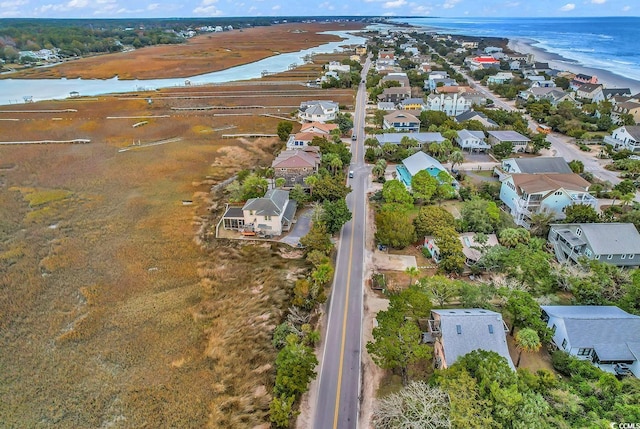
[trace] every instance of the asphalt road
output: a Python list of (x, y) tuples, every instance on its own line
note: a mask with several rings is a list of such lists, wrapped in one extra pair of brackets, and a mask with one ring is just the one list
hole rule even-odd
[[(347, 204), (352, 213), (352, 220), (342, 228), (334, 281), (332, 289), (326, 334), (320, 367), (317, 397), (313, 422), (313, 429), (346, 429), (357, 428), (359, 411), (361, 378), (361, 349), (363, 306), (363, 277), (365, 234), (366, 185), (369, 175), (369, 170), (364, 163), (364, 121), (367, 95), (365, 86), (362, 82), (358, 88), (354, 118), (354, 129), (358, 140), (352, 143), (352, 163), (349, 169), (354, 171), (354, 177), (347, 180), (353, 190), (347, 197)], [(365, 79), (370, 63), (367, 59), (361, 77)]]

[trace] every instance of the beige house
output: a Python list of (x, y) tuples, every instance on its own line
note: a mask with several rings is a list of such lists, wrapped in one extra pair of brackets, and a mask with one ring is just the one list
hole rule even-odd
[(304, 179), (309, 176), (318, 172), (321, 159), (317, 147), (313, 146), (308, 146), (303, 150), (286, 150), (281, 152), (272, 163), (275, 178), (284, 178), (286, 181), (285, 188), (291, 188), (297, 184), (305, 186)]
[(223, 216), (222, 223), (224, 229), (242, 231), (243, 235), (256, 236), (268, 238), (280, 235), (285, 231), (289, 231), (294, 222), (297, 205), (296, 200), (289, 200), (289, 191), (278, 189), (272, 189), (266, 192), (265, 197), (249, 199), (243, 207), (228, 207)]

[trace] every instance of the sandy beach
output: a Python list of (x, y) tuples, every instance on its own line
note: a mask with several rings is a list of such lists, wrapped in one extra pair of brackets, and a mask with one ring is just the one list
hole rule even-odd
[(640, 81), (615, 74), (607, 70), (583, 66), (559, 55), (534, 46), (536, 40), (521, 38), (509, 40), (508, 47), (514, 51), (525, 54), (533, 54), (536, 61), (549, 63), (550, 67), (563, 71), (569, 71), (573, 73), (579, 73), (597, 76), (599, 83), (601, 83), (607, 88), (630, 88), (632, 94), (640, 93)]

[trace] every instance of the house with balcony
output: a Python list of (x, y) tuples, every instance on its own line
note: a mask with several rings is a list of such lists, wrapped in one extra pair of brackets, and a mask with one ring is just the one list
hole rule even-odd
[(582, 85), (585, 84), (597, 84), (598, 80), (597, 76), (588, 75), (584, 74), (576, 74), (571, 81), (570, 86), (571, 89), (576, 90)]
[(620, 124), (623, 122), (622, 117), (624, 115), (631, 115), (635, 123), (636, 124), (640, 124), (640, 102), (631, 100), (617, 103), (612, 106), (611, 118), (614, 123)]
[(514, 372), (515, 368), (510, 356), (507, 344), (506, 335), (508, 328), (501, 314), (488, 310), (477, 308), (470, 309), (446, 309), (432, 310), (428, 323), (429, 331), (422, 337), (428, 342), (433, 343), (435, 367), (441, 369), (445, 369), (451, 366), (461, 357), (475, 350), (482, 350), (495, 352), (504, 358)]
[(462, 95), (456, 92), (451, 94), (431, 94), (427, 96), (426, 105), (426, 110), (443, 111), (449, 116), (457, 116), (470, 110), (472, 105), (471, 101), (466, 98)]
[(575, 102), (575, 96), (573, 92), (566, 92), (560, 88), (554, 87), (545, 88), (533, 87), (522, 91), (518, 95), (518, 97), (523, 100), (528, 100), (532, 97), (537, 101), (545, 99), (549, 100), (553, 106), (557, 106), (557, 104), (563, 101), (568, 101)]
[[(313, 174), (317, 173), (321, 160), (318, 147), (308, 146), (303, 150), (284, 150), (273, 160), (272, 165), (274, 173), (274, 178), (282, 178), (286, 179), (285, 188), (291, 188), (297, 184), (307, 187), (303, 179)], [(316, 150), (308, 150), (312, 148)]]
[(618, 128), (613, 131), (611, 136), (604, 136), (604, 144), (611, 144), (615, 150), (620, 150), (625, 149), (634, 152), (640, 152), (640, 126), (635, 125), (633, 126), (623, 126)]
[(402, 72), (391, 72), (386, 74), (386, 75), (382, 77), (381, 82), (384, 83), (392, 81), (399, 82), (400, 86), (406, 88), (410, 88), (410, 82), (408, 77), (406, 73)]
[(335, 102), (327, 100), (314, 100), (312, 101), (307, 101), (300, 104), (298, 115), (303, 122), (320, 122), (324, 123), (336, 119), (336, 115), (339, 111), (339, 105)]
[(492, 147), (487, 143), (485, 135), (483, 131), (477, 131), (462, 129), (464, 130), (457, 131), (457, 136), (454, 141), (460, 146), (462, 150), (467, 150), (471, 153), (472, 152), (485, 152)]
[(454, 121), (457, 123), (463, 123), (472, 120), (480, 122), (485, 128), (498, 128), (499, 125), (494, 121), (490, 119), (487, 115), (481, 112), (478, 112), (474, 110), (470, 110), (466, 112), (459, 115), (455, 116)]
[(494, 169), (494, 174), (497, 175), (500, 181), (504, 180), (508, 175), (515, 174), (543, 174), (548, 173), (571, 174), (572, 171), (564, 158), (560, 157), (538, 157), (536, 158), (506, 158), (501, 161), (501, 164)]
[(377, 101), (387, 102), (391, 102), (395, 104), (400, 104), (403, 100), (411, 98), (411, 87), (392, 87), (390, 88), (385, 88), (382, 93), (377, 96)]
[(500, 143), (509, 142), (513, 143), (513, 152), (525, 152), (526, 149), (531, 141), (529, 138), (515, 131), (511, 130), (504, 131), (488, 131), (488, 142), (493, 146)]
[(392, 129), (403, 132), (420, 132), (420, 121), (417, 116), (414, 115), (408, 111), (404, 110), (398, 110), (388, 114), (383, 117), (383, 129)]
[(505, 177), (501, 184), (500, 199), (514, 219), (515, 223), (529, 229), (531, 216), (538, 213), (552, 213), (556, 220), (565, 218), (564, 210), (569, 206), (575, 204), (584, 204), (596, 208), (597, 200), (588, 193), (590, 183), (577, 174), (573, 173), (543, 173), (539, 174), (512, 174)]
[(602, 92), (603, 88), (603, 84), (596, 84), (586, 83), (579, 86), (576, 91), (576, 98), (596, 103), (603, 100), (604, 96)]
[(577, 223), (573, 224), (551, 224), (548, 239), (554, 248), (556, 259), (562, 263), (568, 261), (577, 263), (579, 259), (584, 258), (591, 260), (597, 260), (621, 267), (636, 267), (640, 265), (640, 235), (633, 223)]
[(553, 333), (552, 343), (558, 348), (577, 358), (589, 361), (604, 371), (615, 374), (616, 364), (626, 364), (635, 377), (640, 377), (640, 316), (632, 315), (615, 306), (550, 306), (541, 306), (542, 312), (542, 318)]
[(403, 100), (402, 100), (400, 104), (400, 108), (404, 110), (416, 110), (420, 111), (426, 109), (426, 105), (425, 101), (421, 98), (408, 98)]
[(275, 236), (279, 236), (285, 231), (289, 231), (294, 222), (297, 205), (296, 200), (289, 200), (289, 191), (278, 189), (272, 189), (267, 191), (264, 197), (249, 199), (242, 208), (244, 223), (243, 230), (257, 233), (261, 232), (266, 235)]
[(492, 84), (496, 85), (503, 84), (510, 82), (513, 78), (513, 74), (510, 72), (500, 72), (495, 75), (489, 76), (487, 79), (487, 84), (492, 85)]

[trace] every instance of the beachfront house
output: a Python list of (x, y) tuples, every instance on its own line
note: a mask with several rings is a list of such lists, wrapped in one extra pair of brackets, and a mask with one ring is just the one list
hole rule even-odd
[(383, 129), (393, 129), (397, 131), (412, 132), (420, 132), (420, 121), (418, 117), (405, 110), (398, 110), (388, 114), (383, 117)]
[(549, 242), (553, 245), (556, 257), (559, 262), (571, 261), (576, 263), (582, 258), (604, 262), (621, 267), (636, 267), (640, 265), (640, 235), (633, 223), (576, 223), (572, 224), (551, 224), (548, 236)]
[(524, 152), (531, 141), (529, 138), (515, 131), (509, 130), (504, 131), (488, 131), (488, 140), (491, 146), (502, 143), (507, 142), (511, 142), (513, 145), (513, 152)]
[(602, 91), (603, 87), (601, 84), (582, 84), (576, 91), (576, 98), (584, 100), (595, 103), (604, 99)]
[(420, 171), (426, 170), (432, 177), (437, 178), (439, 174), (443, 172), (448, 173), (445, 167), (438, 161), (432, 157), (421, 151), (420, 151), (402, 160), (402, 163), (396, 166), (396, 173), (401, 182), (409, 189), (411, 189), (411, 182), (413, 177)]
[(530, 226), (531, 216), (538, 213), (552, 213), (555, 220), (565, 218), (565, 207), (575, 204), (583, 204), (596, 208), (597, 200), (588, 193), (590, 183), (577, 174), (573, 173), (555, 173), (523, 174), (519, 173), (506, 175), (502, 182), (500, 190), (500, 199), (514, 219), (515, 223), (528, 229)]
[(511, 369), (516, 370), (510, 356), (507, 344), (506, 335), (508, 328), (501, 315), (493, 311), (477, 308), (468, 309), (448, 309), (432, 310), (428, 323), (429, 331), (422, 337), (427, 342), (433, 342), (435, 367), (441, 369), (446, 369), (455, 363), (457, 359), (475, 350), (483, 350), (495, 352), (505, 359)]
[(487, 140), (483, 131), (477, 131), (462, 129), (464, 130), (457, 131), (457, 136), (454, 141), (464, 150), (468, 150), (470, 152), (485, 152), (492, 147), (485, 141)]
[(320, 122), (324, 123), (336, 119), (336, 115), (339, 111), (339, 104), (332, 101), (326, 100), (314, 100), (312, 101), (307, 101), (300, 104), (298, 116), (304, 122)]
[(553, 345), (575, 357), (589, 361), (604, 371), (616, 374), (616, 364), (625, 364), (636, 377), (640, 377), (640, 316), (632, 315), (615, 306), (580, 306), (576, 305), (568, 306), (557, 306), (550, 305), (541, 307), (543, 320), (553, 333)]
[(604, 144), (611, 144), (615, 150), (621, 150), (625, 149), (634, 152), (640, 152), (640, 126), (636, 125), (632, 126), (623, 126), (614, 130), (610, 136), (604, 136)]

